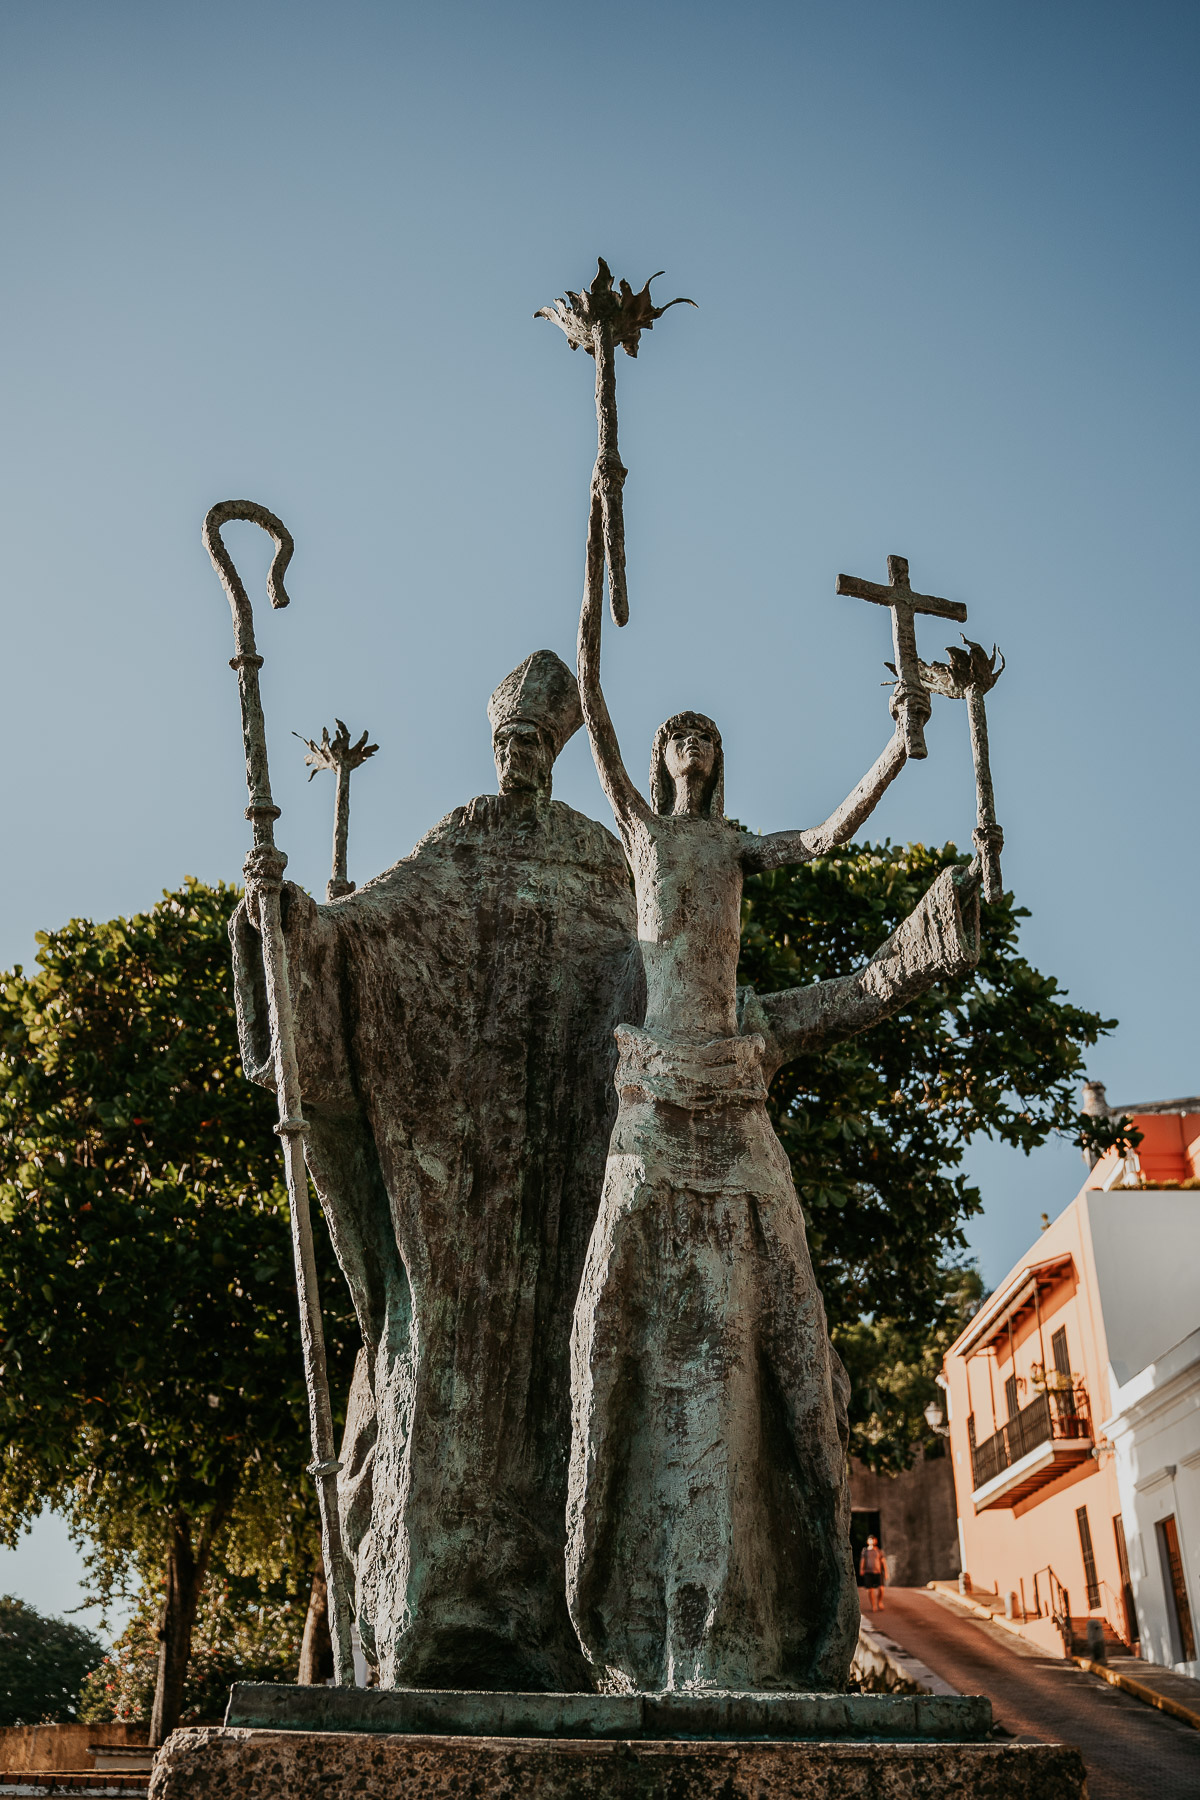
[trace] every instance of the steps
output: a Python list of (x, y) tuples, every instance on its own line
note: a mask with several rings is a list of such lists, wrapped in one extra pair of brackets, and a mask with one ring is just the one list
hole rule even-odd
[(1072, 1655), (1093, 1655), (1099, 1660), (1095, 1645), (1089, 1651), (1089, 1625), (1100, 1624), (1103, 1636), (1104, 1655), (1129, 1656), (1130, 1648), (1106, 1618), (1095, 1615), (1073, 1615), (1070, 1620), (1071, 1646), (1065, 1645), (1059, 1622), (1050, 1616), (1020, 1615), (1006, 1618), (1003, 1598), (982, 1590), (960, 1595), (957, 1583), (941, 1580), (928, 1584), (929, 1589), (951, 1602), (1034, 1644), (1048, 1654), (1067, 1658)]
[(1072, 1615), (1070, 1622), (1075, 1654), (1095, 1656), (1095, 1651), (1091, 1643), (1089, 1633), (1097, 1624), (1101, 1627), (1105, 1655), (1129, 1656), (1130, 1647), (1106, 1618), (1090, 1614), (1081, 1616)]

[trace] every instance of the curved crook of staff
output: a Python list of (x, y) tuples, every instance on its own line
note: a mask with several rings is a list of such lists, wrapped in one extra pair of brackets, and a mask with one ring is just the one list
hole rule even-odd
[(245, 863), (248, 904), (257, 902), (279, 1118), (276, 1130), (281, 1139), (288, 1192), (313, 1455), (309, 1470), (317, 1483), (324, 1560), (330, 1603), (330, 1625), (337, 1685), (354, 1686), (350, 1607), (337, 1494), (338, 1471), (312, 1232), (295, 1030), (281, 912), (282, 876), (288, 858), (274, 844), (274, 821), (281, 815), (271, 796), (259, 673), (263, 661), (255, 646), (252, 604), (220, 535), (223, 524), (236, 520), (257, 524), (271, 536), (277, 548), (268, 577), (268, 594), (274, 609), (290, 603), (282, 580), (294, 548), (290, 533), (273, 513), (251, 501), (226, 501), (211, 508), (204, 522), (203, 541), (229, 599), (233, 616), (236, 655), (230, 661), (238, 676), (249, 802), (245, 814), (253, 823), (254, 846)]

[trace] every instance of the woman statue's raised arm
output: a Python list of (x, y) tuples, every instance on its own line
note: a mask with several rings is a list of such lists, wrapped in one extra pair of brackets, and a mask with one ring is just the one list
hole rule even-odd
[(577, 673), (582, 710), (599, 778), (620, 826), (635, 817), (649, 818), (652, 811), (631, 780), (623, 764), (619, 746), (600, 683), (600, 659), (604, 558), (603, 524), (600, 494), (593, 488), (589, 521), (585, 589), (579, 628)]
[(757, 872), (792, 863), (802, 863), (824, 854), (851, 839), (859, 827), (871, 814), (886, 789), (899, 773), (906, 759), (903, 731), (898, 727), (883, 753), (853, 791), (819, 827), (771, 833), (759, 839), (748, 838), (743, 862), (748, 871)]

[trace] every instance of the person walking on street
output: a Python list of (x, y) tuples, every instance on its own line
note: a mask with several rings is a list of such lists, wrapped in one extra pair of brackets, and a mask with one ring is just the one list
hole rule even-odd
[(871, 1612), (884, 1610), (883, 1589), (888, 1579), (887, 1561), (875, 1535), (870, 1535), (859, 1559), (859, 1585), (867, 1590), (870, 1598), (870, 1608)]

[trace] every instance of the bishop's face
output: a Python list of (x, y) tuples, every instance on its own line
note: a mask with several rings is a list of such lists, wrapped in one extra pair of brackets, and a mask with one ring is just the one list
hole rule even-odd
[(554, 753), (549, 737), (529, 721), (516, 720), (502, 726), (493, 734), (493, 749), (500, 794), (527, 792), (550, 792)]

